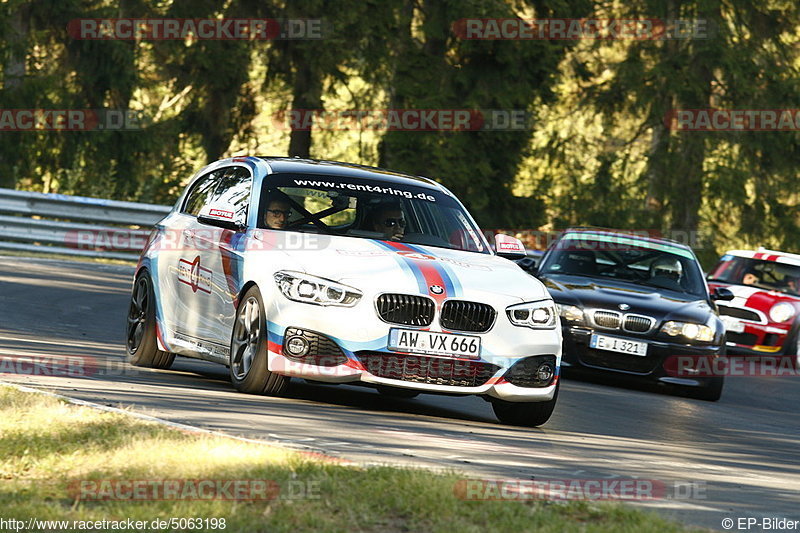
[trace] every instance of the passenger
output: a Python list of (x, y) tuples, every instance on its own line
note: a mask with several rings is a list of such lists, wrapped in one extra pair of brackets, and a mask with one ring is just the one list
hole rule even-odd
[(787, 287), (789, 291), (795, 294), (800, 294), (800, 277), (786, 276)]

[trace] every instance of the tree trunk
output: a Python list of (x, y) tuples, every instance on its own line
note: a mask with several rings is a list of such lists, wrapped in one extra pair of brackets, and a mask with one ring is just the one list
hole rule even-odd
[[(388, 109), (401, 109), (406, 107), (407, 98), (404, 92), (404, 86), (400, 81), (406, 69), (405, 61), (412, 45), (411, 27), (414, 14), (414, 0), (404, 0), (399, 18), (397, 35), (392, 41), (393, 53), (389, 54), (390, 59), (393, 63), (391, 77), (387, 90), (389, 94)], [(379, 166), (386, 168), (397, 168), (395, 155), (392, 149), (391, 137), (393, 136), (393, 132), (386, 132), (378, 145)]]
[(303, 54), (298, 54), (299, 58), (295, 63), (297, 67), (293, 82), (292, 116), (296, 116), (294, 112), (299, 112), (301, 119), (297, 121), (292, 121), (292, 127), (288, 152), (289, 157), (310, 158), (312, 138), (312, 130), (306, 118), (307, 113), (313, 114), (322, 108), (321, 94), (322, 90), (322, 80), (319, 73), (313, 69), (307, 58), (302, 58)]
[[(20, 106), (19, 94), (24, 82), (26, 72), (27, 44), (30, 27), (30, 5), (21, 3), (11, 14), (7, 22), (7, 42), (8, 52), (6, 61), (3, 65), (3, 89), (0, 98), (0, 107), (13, 108)], [(14, 188), (16, 180), (15, 175), (15, 158), (19, 156), (20, 133), (5, 133), (0, 141), (0, 187), (7, 188)]]
[[(672, 182), (671, 176), (674, 171), (671, 154), (672, 142), (670, 127), (665, 122), (666, 115), (676, 107), (676, 97), (673, 90), (666, 89), (657, 103), (651, 118), (652, 125), (652, 137), (648, 159), (648, 166), (645, 174), (647, 182), (647, 195), (644, 207), (652, 214), (652, 220), (655, 225), (663, 224), (666, 217), (671, 196)], [(677, 55), (679, 43), (675, 40), (667, 39), (661, 43), (659, 50), (660, 54), (658, 61), (662, 64)], [(676, 20), (678, 11), (675, 0), (667, 0), (665, 7), (665, 20)], [(670, 80), (661, 80), (665, 88), (671, 87)]]
[[(671, 215), (671, 229), (684, 231), (690, 234), (698, 230), (705, 178), (704, 169), (707, 133), (696, 131), (694, 132), (681, 132), (677, 150), (672, 160), (677, 162), (672, 188)], [(703, 109), (711, 106), (714, 59), (709, 42), (698, 40), (691, 43), (693, 60), (689, 71), (691, 75), (690, 83), (697, 88), (691, 99), (680, 103), (682, 107), (690, 109)], [(698, 12), (699, 20), (722, 20), (718, 4), (715, 8), (703, 9)]]
[(5, 92), (14, 92), (22, 86), (26, 71), (27, 41), (30, 23), (29, 5), (21, 4), (11, 14), (8, 21), (8, 47), (9, 51), (4, 68), (3, 88)]

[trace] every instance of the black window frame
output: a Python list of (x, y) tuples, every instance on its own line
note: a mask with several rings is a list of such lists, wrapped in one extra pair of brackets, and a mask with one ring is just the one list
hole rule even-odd
[[(202, 210), (204, 206), (210, 205), (219, 200), (224, 192), (218, 189), (223, 186), (224, 180), (229, 172), (240, 172), (244, 174), (245, 179), (249, 180), (248, 192), (243, 217), (236, 216), (235, 219), (246, 222), (250, 211), (250, 205), (252, 201), (253, 182), (254, 180), (253, 175), (249, 168), (237, 165), (233, 165), (218, 168), (203, 175), (195, 181), (187, 192), (180, 210), (182, 214), (197, 217)], [(189, 203), (192, 199), (192, 195), (203, 185), (210, 181), (212, 183), (210, 191), (208, 191), (202, 204), (196, 212), (189, 211)]]

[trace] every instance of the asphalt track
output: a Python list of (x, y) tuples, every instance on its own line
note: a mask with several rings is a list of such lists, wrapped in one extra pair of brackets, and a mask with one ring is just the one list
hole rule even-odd
[(525, 429), (499, 425), (488, 403), (479, 398), (424, 395), (408, 400), (386, 398), (367, 387), (315, 385), (295, 380), (287, 398), (245, 396), (231, 388), (226, 367), (179, 357), (170, 371), (139, 369), (124, 364), (123, 331), (133, 268), (126, 266), (0, 256), (0, 361), (21, 357), (71, 359), (77, 367), (49, 375), (25, 374), (23, 366), (6, 366), (0, 380), (23, 384), (102, 404), (127, 407), (168, 420), (317, 451), (363, 463), (411, 465), (460, 470), (468, 478), (538, 480), (652, 480), (665, 491), (655, 499), (633, 503), (686, 523), (722, 530), (722, 519), (755, 517), (759, 523), (748, 530), (757, 531), (764, 517), (800, 519), (800, 461), (798, 451), (800, 392), (798, 377), (729, 377), (721, 401), (713, 403), (668, 395), (652, 388), (602, 380), (564, 379), (554, 417), (540, 429)]

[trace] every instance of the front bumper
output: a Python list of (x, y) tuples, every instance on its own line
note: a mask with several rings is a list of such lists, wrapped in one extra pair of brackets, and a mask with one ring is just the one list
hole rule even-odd
[(741, 321), (743, 328), (743, 332), (736, 332), (728, 331), (727, 336), (728, 353), (744, 355), (767, 355), (780, 353), (783, 349), (785, 344), (788, 340), (790, 331), (789, 327), (778, 327), (774, 325), (752, 323), (754, 322)]
[[(414, 328), (386, 323), (380, 320), (370, 308), (331, 308), (315, 307), (311, 314), (307, 305), (287, 304), (279, 300), (269, 310), (268, 370), (284, 375), (332, 383), (347, 383), (360, 382), (414, 390), (425, 393), (439, 393), (461, 395), (481, 395), (514, 402), (534, 402), (551, 400), (554, 396), (560, 371), (561, 353), (561, 336), (559, 330), (535, 330), (513, 326), (501, 314), (487, 333), (463, 333), (481, 338), (480, 358), (473, 359), (395, 352), (387, 350), (390, 328)], [(554, 377), (541, 386), (518, 386), (531, 380), (519, 380), (519, 373), (509, 374), (509, 370), (522, 360), (538, 365), (546, 361), (552, 365)], [(324, 348), (322, 352), (297, 357), (286, 350), (286, 340), (300, 329), (327, 340), (316, 343)]]
[[(720, 357), (725, 350), (719, 345), (701, 346), (665, 342), (639, 336), (626, 335), (620, 332), (603, 331), (581, 326), (564, 326), (562, 329), (564, 341), (563, 366), (573, 366), (634, 376), (653, 381), (692, 386), (700, 386), (704, 380), (685, 377), (677, 377), (668, 372), (671, 357), (689, 356)], [(646, 356), (641, 356), (591, 348), (590, 341), (592, 333), (603, 334), (635, 341), (647, 342), (648, 346)]]

